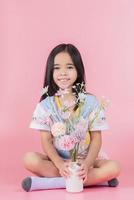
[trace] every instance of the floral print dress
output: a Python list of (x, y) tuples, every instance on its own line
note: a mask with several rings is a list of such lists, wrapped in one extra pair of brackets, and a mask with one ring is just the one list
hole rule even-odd
[[(83, 104), (78, 107), (74, 112), (72, 116), (67, 120), (65, 119), (61, 113), (59, 100), (57, 96), (53, 96), (49, 97), (49, 96), (42, 101), (38, 103), (33, 113), (32, 120), (29, 127), (40, 131), (46, 131), (51, 132), (49, 133), (53, 135), (53, 143), (56, 149), (60, 156), (64, 159), (69, 159), (70, 155), (68, 150), (66, 150), (65, 143), (63, 140), (59, 140), (59, 135), (63, 133), (67, 135), (63, 138), (67, 141), (68, 135), (71, 135), (73, 139), (76, 134), (80, 141), (78, 153), (78, 158), (85, 158), (88, 152), (90, 144), (90, 132), (93, 131), (101, 131), (106, 130), (108, 129), (108, 125), (106, 121), (105, 115), (103, 110), (101, 110), (97, 116), (93, 119), (94, 114), (97, 109), (99, 109), (99, 103), (95, 96), (86, 93), (85, 98)], [(108, 159), (107, 155), (102, 151), (100, 151), (100, 152), (97, 159)], [(67, 143), (66, 142), (67, 147), (71, 146), (71, 142)], [(68, 124), (68, 122), (72, 124), (71, 127)], [(72, 132), (71, 130), (72, 127)]]

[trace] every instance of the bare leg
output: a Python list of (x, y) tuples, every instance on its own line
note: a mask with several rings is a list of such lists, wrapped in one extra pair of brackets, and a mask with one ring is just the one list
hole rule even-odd
[[(39, 176), (44, 177), (60, 177), (61, 175), (59, 174), (58, 170), (52, 161), (51, 162), (47, 156), (47, 155), (42, 154), (33, 152), (28, 152), (24, 157), (24, 165), (26, 169)], [(120, 172), (120, 168), (119, 164), (115, 161), (111, 160), (96, 160), (93, 167), (89, 171), (87, 182), (86, 180), (85, 185), (94, 185), (102, 182), (107, 181), (118, 176)]]
[(48, 155), (38, 153), (36, 152), (29, 152), (24, 156), (24, 160), (23, 158), (25, 168), (35, 174), (42, 177), (56, 177), (61, 176), (58, 171), (58, 170), (55, 165), (54, 165), (52, 161), (50, 161), (48, 157), (46, 156)]
[(103, 182), (108, 181), (112, 179), (117, 177), (118, 176), (120, 172), (120, 168), (119, 164), (115, 161), (111, 160), (96, 160), (94, 164), (94, 167), (89, 170), (89, 172), (87, 180), (84, 185), (86, 186), (91, 185), (95, 185)]
[[(94, 164), (93, 168), (90, 168), (87, 180), (84, 184), (84, 186), (95, 185), (101, 183), (105, 181), (108, 181), (118, 176), (120, 171), (120, 169), (118, 164), (116, 161), (108, 160), (96, 160)], [(24, 158), (24, 164), (26, 169), (39, 176), (44, 177), (60, 177), (60, 175), (57, 168), (55, 166), (52, 161), (50, 161), (48, 157), (45, 155), (38, 153), (30, 152), (26, 154)], [(27, 191), (38, 189), (44, 189), (48, 188), (48, 185), (50, 188), (54, 188), (57, 187), (57, 180), (60, 182), (58, 183), (60, 186), (61, 187), (65, 187), (63, 181), (64, 183), (63, 179), (60, 179), (60, 178), (49, 183), (45, 187), (45, 182), (40, 179), (40, 184), (39, 182), (39, 178), (38, 180), (32, 179), (29, 176), (22, 181), (22, 187), (25, 191), (29, 192)], [(56, 184), (55, 182), (56, 180)]]

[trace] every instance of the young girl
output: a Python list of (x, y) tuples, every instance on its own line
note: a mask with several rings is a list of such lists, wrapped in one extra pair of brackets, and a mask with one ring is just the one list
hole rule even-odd
[[(67, 119), (74, 122), (76, 117), (85, 119), (90, 110), (94, 110), (99, 104), (95, 96), (85, 92), (82, 105), (78, 97), (81, 90), (85, 91), (85, 74), (84, 67), (81, 56), (77, 48), (71, 44), (60, 44), (53, 49), (50, 54), (47, 61), (46, 68), (45, 78), (43, 87), (45, 91), (36, 107), (29, 127), (36, 129), (40, 132), (43, 154), (35, 152), (28, 152), (24, 157), (24, 164), (25, 168), (38, 176), (28, 177), (22, 181), (22, 186), (25, 191), (30, 191), (40, 189), (65, 188), (65, 180), (70, 174), (68, 167), (70, 160), (70, 156), (69, 151), (66, 151), (59, 148), (58, 139), (52, 133), (54, 129), (54, 123), (60, 122), (65, 123)], [(102, 141), (101, 131), (102, 131), (108, 128), (105, 118), (104, 113), (100, 112), (92, 126), (90, 126), (90, 117), (88, 118), (87, 125), (83, 124), (83, 130), (85, 137), (82, 143), (83, 144), (82, 148), (79, 152), (78, 162), (80, 163), (80, 168), (77, 175), (84, 180), (84, 186), (100, 184), (105, 182), (109, 186), (114, 187), (118, 185), (118, 180), (115, 178), (119, 175), (120, 169), (119, 164), (113, 160), (109, 160), (107, 156), (100, 150)], [(67, 114), (65, 117), (61, 112), (61, 109), (67, 101), (71, 103), (66, 104)], [(59, 125), (59, 131), (65, 131), (64, 128)]]

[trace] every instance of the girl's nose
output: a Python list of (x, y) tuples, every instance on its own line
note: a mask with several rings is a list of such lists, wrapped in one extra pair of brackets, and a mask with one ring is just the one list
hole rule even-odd
[(62, 69), (61, 71), (61, 75), (66, 75), (67, 73), (66, 69)]

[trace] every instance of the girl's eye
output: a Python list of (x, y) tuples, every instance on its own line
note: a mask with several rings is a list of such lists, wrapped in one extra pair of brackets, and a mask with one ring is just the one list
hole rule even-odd
[(57, 70), (61, 68), (57, 66), (56, 66), (55, 65), (54, 70)]
[(75, 67), (73, 66), (68, 66), (68, 69), (73, 69)]

